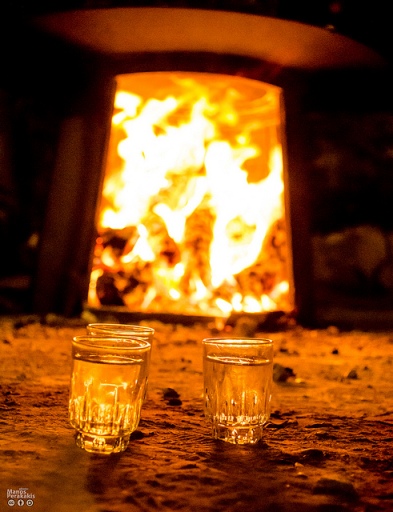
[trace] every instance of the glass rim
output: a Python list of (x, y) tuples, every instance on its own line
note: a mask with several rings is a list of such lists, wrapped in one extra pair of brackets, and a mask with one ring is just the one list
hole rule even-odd
[(248, 346), (273, 346), (273, 340), (269, 338), (260, 338), (238, 337), (210, 337), (202, 340), (203, 345), (221, 345), (225, 346), (232, 345), (241, 347)]
[(108, 350), (114, 349), (126, 351), (134, 351), (147, 350), (151, 349), (151, 345), (148, 341), (135, 337), (136, 338), (130, 336), (126, 338), (125, 337), (90, 335), (86, 334), (84, 335), (74, 336), (72, 339), (72, 344), (81, 346), (87, 348), (91, 348)]
[(126, 333), (133, 330), (137, 332), (140, 332), (154, 334), (155, 330), (151, 327), (138, 325), (128, 324), (104, 323), (94, 322), (96, 323), (89, 323), (86, 327), (94, 328), (102, 331), (103, 332), (117, 332), (121, 333), (122, 332)]

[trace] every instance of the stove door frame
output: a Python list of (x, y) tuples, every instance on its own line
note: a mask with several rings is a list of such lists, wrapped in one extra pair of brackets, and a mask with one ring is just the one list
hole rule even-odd
[(313, 288), (307, 181), (305, 173), (307, 159), (306, 122), (302, 105), (306, 82), (303, 74), (293, 70), (285, 70), (275, 64), (241, 56), (196, 52), (174, 52), (156, 53), (148, 52), (107, 59), (89, 55), (83, 81), (79, 76), (80, 66), (69, 65), (76, 81), (80, 80), (84, 83), (72, 100), (67, 114), (61, 121), (57, 155), (49, 197), (45, 225), (41, 236), (39, 256), (33, 291), (33, 311), (39, 313), (54, 312), (68, 316), (79, 313), (85, 305), (89, 283), (98, 203), (100, 198), (115, 90), (115, 76), (122, 73), (159, 71), (178, 71), (211, 72), (242, 76), (269, 83), (283, 89), (284, 174), (287, 220), (293, 280), (291, 284), (296, 317), (301, 323), (309, 323), (313, 317)]

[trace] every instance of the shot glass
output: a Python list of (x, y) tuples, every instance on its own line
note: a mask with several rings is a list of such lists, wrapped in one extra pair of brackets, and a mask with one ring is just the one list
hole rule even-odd
[(92, 323), (87, 325), (87, 330), (88, 334), (99, 336), (103, 336), (130, 337), (144, 340), (152, 344), (154, 336), (155, 330), (152, 328), (145, 326), (126, 324), (102, 323)]
[(72, 343), (72, 357), (73, 361), (69, 405), (69, 421), (76, 431), (76, 444), (88, 452), (106, 454), (121, 452), (127, 448), (131, 433), (138, 427), (149, 374), (151, 346), (147, 341), (129, 337), (122, 338), (88, 335), (74, 337)]
[(204, 410), (207, 421), (211, 426), (212, 438), (235, 444), (255, 444), (262, 438), (263, 428), (270, 416), (270, 408), (273, 366), (273, 343), (271, 339), (253, 338), (208, 338), (203, 340), (204, 401)]

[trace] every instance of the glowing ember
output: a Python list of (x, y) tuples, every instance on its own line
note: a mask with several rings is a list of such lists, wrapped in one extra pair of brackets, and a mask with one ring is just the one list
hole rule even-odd
[(291, 309), (284, 205), (283, 162), (281, 143), (280, 89), (270, 85), (232, 76), (189, 73), (142, 73), (118, 76), (107, 164), (97, 227), (98, 233), (90, 282), (89, 305), (123, 305), (134, 311), (227, 315), (233, 311), (256, 312)]

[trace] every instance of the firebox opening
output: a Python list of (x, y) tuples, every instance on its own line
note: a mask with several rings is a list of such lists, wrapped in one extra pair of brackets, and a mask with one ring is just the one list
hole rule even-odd
[(117, 75), (113, 114), (96, 225), (97, 234), (92, 262), (88, 300), (89, 307), (117, 306), (133, 312), (226, 316), (236, 312), (252, 313), (293, 310), (293, 288), (288, 225), (286, 214), (282, 90), (278, 87), (243, 77), (195, 72), (150, 72)]

